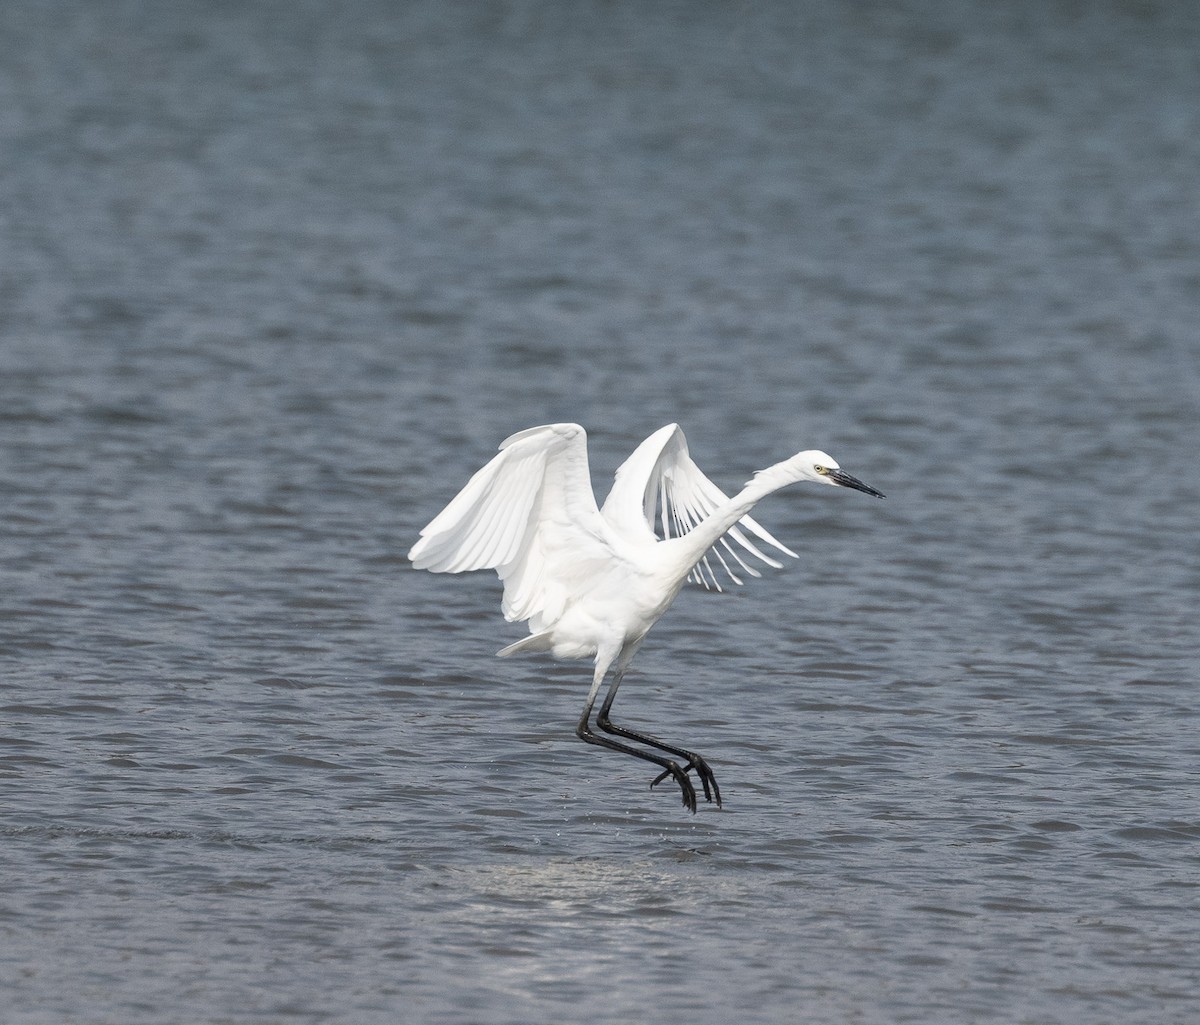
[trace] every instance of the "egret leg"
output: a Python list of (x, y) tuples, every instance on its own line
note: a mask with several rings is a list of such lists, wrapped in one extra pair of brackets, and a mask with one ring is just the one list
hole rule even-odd
[[(685, 774), (694, 769), (702, 785), (706, 801), (714, 802), (721, 807), (721, 796), (714, 774), (706, 762), (700, 755), (677, 746), (668, 744), (644, 733), (619, 726), (611, 721), (609, 713), (623, 676), (623, 670), (619, 670), (614, 676), (596, 719), (597, 725), (606, 732), (633, 740), (669, 753), (686, 760), (682, 770)], [(668, 768), (651, 783), (652, 788), (673, 773)], [(670, 761), (670, 765), (676, 765), (675, 761)], [(659, 759), (651, 757), (652, 762)]]
[[(602, 669), (597, 672), (595, 681), (576, 729), (577, 736), (585, 742), (625, 753), (657, 764), (664, 770), (651, 785), (652, 787), (670, 775), (680, 787), (683, 805), (694, 814), (697, 809), (697, 799), (695, 789), (685, 769), (673, 760), (599, 735), (591, 730), (589, 721), (596, 696), (603, 673)], [(705, 793), (708, 798), (708, 786), (705, 782)], [(611, 702), (606, 700), (605, 709)]]
[[(663, 768), (663, 772), (651, 783), (652, 787), (669, 775), (673, 777), (681, 789), (683, 805), (694, 814), (697, 809), (697, 801), (695, 789), (685, 769), (673, 760), (596, 734), (587, 725), (588, 711), (581, 719), (576, 731), (577, 735), (586, 742), (618, 751), (652, 762)], [(705, 783), (706, 798), (709, 784)]]

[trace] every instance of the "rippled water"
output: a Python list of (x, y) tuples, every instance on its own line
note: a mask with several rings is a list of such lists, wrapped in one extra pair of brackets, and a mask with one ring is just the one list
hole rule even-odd
[[(17, 2), (0, 8), (0, 867), (0, 960), (5, 1022), (814, 1022), (1194, 1022), (1200, 845), (1196, 648), (1200, 262), (1200, 21), (1189, 4), (518, 4), (503, 6)], [(726, 806), (690, 816), (636, 761), (583, 746), (572, 734), (590, 678), (588, 665), (491, 657), (521, 632), (500, 619), (495, 578), (417, 574), (403, 558), (417, 531), (513, 429), (566, 418), (589, 427), (597, 486), (651, 429), (678, 420), (700, 465), (726, 488), (801, 447), (822, 447), (889, 499), (798, 486), (763, 503), (759, 518), (802, 559), (730, 596), (687, 591), (651, 636), (621, 691), (620, 716), (703, 751), (719, 777)]]

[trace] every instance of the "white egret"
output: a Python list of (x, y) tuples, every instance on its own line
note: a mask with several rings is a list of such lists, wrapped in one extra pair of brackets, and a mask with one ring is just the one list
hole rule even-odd
[[(748, 557), (779, 569), (782, 564), (755, 544), (797, 557), (747, 515), (762, 498), (790, 484), (805, 480), (851, 488), (882, 498), (882, 494), (841, 470), (837, 462), (821, 451), (805, 450), (756, 474), (732, 499), (708, 479), (690, 458), (683, 431), (673, 423), (662, 428), (642, 442), (618, 470), (604, 506), (598, 509), (590, 481), (586, 433), (579, 425), (568, 423), (536, 427), (513, 434), (423, 531), (408, 555), (415, 568), (450, 573), (494, 568), (504, 584), (502, 610), (507, 621), (528, 621), (530, 635), (498, 651), (499, 656), (545, 651), (564, 659), (595, 658), (592, 686), (576, 731), (581, 739), (656, 763), (663, 770), (651, 787), (671, 775), (681, 789), (684, 806), (695, 812), (697, 796), (688, 774), (695, 770), (707, 800), (722, 804), (715, 778), (706, 761), (696, 753), (613, 723), (608, 716), (623, 677), (649, 630), (667, 610), (687, 580), (721, 590), (711, 555), (732, 583), (742, 584), (737, 572), (761, 576)], [(613, 676), (595, 723), (607, 736), (593, 733), (589, 720), (599, 689), (611, 667)]]

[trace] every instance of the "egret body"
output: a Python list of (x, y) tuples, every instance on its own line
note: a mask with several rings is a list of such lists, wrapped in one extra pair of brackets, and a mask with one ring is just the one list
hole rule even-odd
[[(643, 640), (688, 580), (720, 590), (719, 574), (740, 585), (739, 572), (759, 577), (755, 561), (778, 569), (782, 565), (769, 551), (797, 557), (748, 515), (760, 499), (794, 482), (808, 481), (851, 488), (882, 498), (882, 494), (841, 470), (837, 462), (821, 451), (805, 450), (758, 473), (732, 498), (710, 481), (690, 457), (682, 429), (671, 423), (645, 439), (619, 469), (604, 505), (598, 508), (590, 481), (585, 430), (567, 422), (516, 432), (424, 529), (408, 555), (415, 568), (451, 573), (494, 568), (504, 584), (502, 608), (506, 620), (527, 622), (531, 634), (497, 652), (503, 657), (525, 652), (549, 652), (561, 659), (594, 659), (593, 683), (576, 731), (580, 739), (653, 762), (663, 769), (651, 787), (670, 775), (680, 787), (684, 805), (694, 812), (697, 798), (689, 773), (695, 771), (707, 800), (722, 803), (715, 777), (705, 760), (693, 752), (611, 722), (609, 714), (622, 679)], [(590, 722), (597, 694), (611, 669), (612, 678), (595, 721), (604, 736), (593, 731)]]

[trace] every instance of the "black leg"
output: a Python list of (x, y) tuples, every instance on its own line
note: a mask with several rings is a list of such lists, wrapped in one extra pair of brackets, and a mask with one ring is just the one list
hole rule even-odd
[[(706, 800), (721, 806), (721, 796), (715, 777), (707, 763), (700, 755), (682, 748), (668, 744), (642, 733), (615, 725), (602, 711), (597, 717), (597, 726), (609, 733), (628, 738), (673, 754), (687, 761), (681, 770), (686, 773), (694, 768), (701, 782)], [(666, 770), (651, 783), (651, 788), (663, 781), (670, 772)], [(677, 764), (671, 760), (670, 765)]]
[[(606, 732), (633, 740), (669, 753), (686, 760), (682, 770), (685, 774), (694, 768), (701, 782), (706, 800), (721, 806), (721, 796), (714, 774), (704, 759), (696, 753), (668, 744), (646, 734), (615, 725), (608, 716), (613, 703), (623, 675), (619, 672), (614, 678), (596, 719), (597, 725)], [(673, 773), (668, 768), (650, 784), (652, 788)], [(670, 765), (678, 767), (676, 762), (668, 760)], [(648, 760), (659, 761), (654, 756)], [(622, 745), (620, 749), (631, 750)], [(580, 724), (587, 726), (585, 721)]]
[[(586, 742), (618, 751), (652, 762), (662, 767), (664, 771), (650, 786), (655, 785), (670, 774), (681, 788), (683, 805), (694, 814), (698, 808), (695, 790), (685, 770), (672, 760), (595, 734), (589, 727), (590, 705), (580, 719), (576, 732), (579, 737)], [(705, 783), (706, 798), (709, 784)]]

